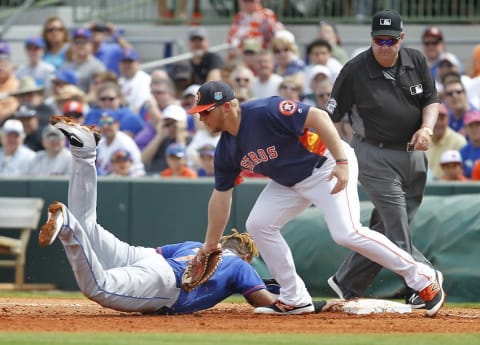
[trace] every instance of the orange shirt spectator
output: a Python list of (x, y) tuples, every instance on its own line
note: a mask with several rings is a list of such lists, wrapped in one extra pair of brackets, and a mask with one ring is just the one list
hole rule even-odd
[(276, 31), (283, 28), (283, 24), (279, 22), (277, 17), (272, 10), (263, 7), (260, 0), (239, 0), (239, 4), (240, 10), (234, 17), (227, 36), (227, 42), (241, 50), (243, 42), (246, 38), (256, 38), (261, 39), (263, 48), (267, 48), (271, 39)]

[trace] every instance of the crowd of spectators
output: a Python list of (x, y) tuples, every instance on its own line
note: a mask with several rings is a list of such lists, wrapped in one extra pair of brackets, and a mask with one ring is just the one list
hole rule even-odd
[[(340, 34), (334, 24), (320, 21), (316, 34), (305, 47), (300, 47), (295, 37), (277, 18), (274, 12), (263, 7), (260, 0), (237, 0), (239, 9), (226, 36), (226, 41), (232, 46), (224, 55), (209, 51), (209, 33), (206, 27), (196, 25), (189, 27), (186, 39), (191, 58), (150, 72), (141, 69), (141, 56), (120, 30), (110, 23), (94, 22), (81, 27), (67, 28), (61, 18), (56, 16), (47, 19), (37, 36), (26, 37), (24, 42), (26, 62), (18, 66), (7, 41), (0, 41), (0, 176), (45, 175), (65, 175), (69, 173), (70, 156), (61, 135), (47, 123), (51, 115), (61, 113), (82, 124), (98, 126), (102, 137), (98, 146), (97, 171), (102, 176), (143, 176), (196, 178), (213, 175), (213, 156), (219, 135), (208, 130), (193, 116), (187, 116), (186, 111), (193, 106), (198, 88), (207, 81), (222, 80), (230, 84), (240, 102), (263, 97), (278, 96), (324, 108), (329, 98), (336, 76), (350, 57), (342, 46)], [(439, 27), (426, 27), (422, 35), (422, 48), (437, 86), (442, 103), (428, 155), (430, 180), (480, 180), (480, 45), (473, 47), (471, 59), (463, 67), (454, 51), (447, 50), (446, 38)], [(338, 128), (341, 138), (347, 141), (353, 136), (347, 113)]]

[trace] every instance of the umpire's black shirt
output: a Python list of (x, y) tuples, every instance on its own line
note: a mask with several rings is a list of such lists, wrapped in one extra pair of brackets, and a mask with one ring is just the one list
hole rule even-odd
[(422, 53), (414, 49), (402, 47), (399, 51), (399, 57), (395, 68), (385, 69), (376, 62), (371, 48), (359, 54), (344, 65), (334, 84), (330, 99), (326, 107), (334, 122), (339, 122), (345, 113), (349, 113), (355, 132), (359, 135), (378, 142), (395, 144), (409, 142), (414, 132), (420, 128), (422, 121), (422, 109), (429, 104), (439, 102), (436, 88), (425, 59)]

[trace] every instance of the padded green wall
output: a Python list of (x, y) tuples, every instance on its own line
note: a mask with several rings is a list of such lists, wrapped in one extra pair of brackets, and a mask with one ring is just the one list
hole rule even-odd
[[(188, 240), (203, 241), (207, 222), (207, 206), (214, 180), (208, 178), (193, 181), (177, 180), (168, 181), (150, 178), (117, 180), (100, 177), (98, 189), (98, 222), (121, 239), (135, 245), (154, 246)], [(413, 232), (416, 245), (446, 273), (446, 283), (449, 300), (479, 300), (478, 294), (472, 295), (465, 282), (472, 283), (476, 291), (480, 291), (478, 283), (471, 282), (472, 273), (480, 283), (478, 265), (480, 253), (472, 248), (480, 246), (478, 218), (467, 217), (465, 213), (480, 209), (480, 184), (453, 184), (437, 183), (427, 185), (427, 196), (415, 220)], [(347, 250), (333, 243), (319, 211), (313, 208), (308, 210), (284, 227), (283, 232), (293, 251), (298, 271), (304, 278), (313, 295), (332, 295), (326, 281), (347, 254)], [(78, 290), (77, 286), (61, 245), (58, 241), (46, 249), (39, 248), (35, 232), (30, 241), (27, 255), (26, 281), (34, 283), (55, 283), (59, 289)], [(0, 196), (32, 196), (45, 198), (45, 206), (40, 225), (46, 220), (46, 208), (54, 199), (67, 203), (68, 180), (64, 178), (46, 179), (0, 179)], [(263, 179), (250, 179), (234, 189), (232, 213), (227, 229), (234, 227), (243, 232), (248, 214), (265, 183)], [(383, 270), (369, 291), (373, 296), (388, 296), (403, 285), (394, 275)], [(362, 223), (367, 224), (371, 208), (370, 203), (362, 202)], [(0, 272), (0, 281), (13, 281), (13, 270), (3, 268)], [(261, 260), (255, 260), (254, 265), (261, 275), (268, 276), (268, 272)], [(364, 191), (359, 186), (359, 193), (362, 200), (367, 200)], [(437, 236), (421, 236), (436, 231)], [(429, 199), (434, 195), (438, 195), (440, 199)], [(465, 205), (473, 207), (466, 210)], [(462, 196), (456, 194), (471, 194)]]

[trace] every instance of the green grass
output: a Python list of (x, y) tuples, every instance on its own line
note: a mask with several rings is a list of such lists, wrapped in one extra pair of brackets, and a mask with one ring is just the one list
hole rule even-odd
[(424, 334), (368, 335), (298, 334), (251, 335), (243, 334), (155, 334), (145, 333), (127, 334), (123, 333), (119, 334), (79, 334), (57, 333), (53, 334), (45, 333), (29, 333), (25, 334), (13, 333), (0, 334), (0, 344), (4, 345), (15, 344), (23, 345), (38, 344), (54, 345), (79, 344), (100, 345), (107, 344), (124, 345), (137, 344), (168, 345), (188, 345), (192, 344), (199, 345), (250, 345), (254, 344), (271, 345), (283, 344), (330, 345), (372, 345), (377, 344), (400, 345), (410, 344), (419, 345), (462, 345), (467, 344), (471, 345), (480, 344), (480, 334)]

